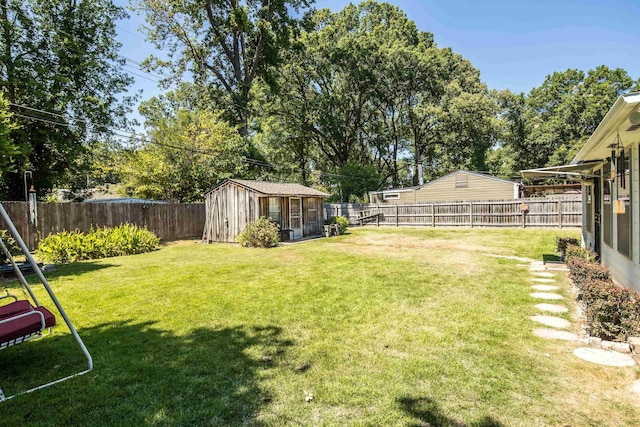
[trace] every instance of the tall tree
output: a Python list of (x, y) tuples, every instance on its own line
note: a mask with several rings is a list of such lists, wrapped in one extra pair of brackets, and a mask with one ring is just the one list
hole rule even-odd
[(4, 172), (12, 170), (13, 156), (19, 154), (18, 150), (11, 137), (11, 132), (15, 130), (17, 126), (13, 121), (11, 112), (9, 110), (8, 102), (4, 97), (4, 96), (0, 91), (0, 178)]
[(12, 131), (11, 135), (21, 154), (14, 157), (15, 171), (3, 175), (0, 191), (5, 198), (16, 199), (23, 196), (22, 171), (32, 169), (37, 189), (48, 189), (88, 169), (87, 153), (95, 142), (109, 137), (111, 127), (123, 127), (127, 125), (126, 115), (132, 105), (133, 97), (122, 94), (133, 81), (122, 69), (125, 60), (118, 55), (119, 44), (115, 40), (115, 21), (126, 17), (125, 11), (110, 1), (98, 0), (0, 0), (0, 87), (7, 98), (20, 128)]
[(146, 30), (147, 36), (160, 49), (169, 51), (170, 61), (151, 57), (146, 62), (149, 66), (169, 69), (172, 75), (165, 83), (177, 82), (188, 72), (198, 85), (218, 88), (226, 93), (225, 105), (212, 106), (232, 112), (233, 124), (237, 125), (241, 135), (247, 135), (250, 115), (249, 109), (251, 89), (255, 79), (259, 76), (270, 82), (272, 72), (280, 62), (282, 48), (288, 46), (297, 21), (290, 15), (290, 10), (297, 12), (311, 4), (309, 0), (204, 0), (168, 1), (156, 0), (139, 0), (136, 6), (145, 13), (148, 26)]

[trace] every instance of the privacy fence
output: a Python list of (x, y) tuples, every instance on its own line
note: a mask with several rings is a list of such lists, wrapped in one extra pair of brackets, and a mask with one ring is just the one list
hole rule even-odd
[(325, 217), (329, 219), (335, 216), (345, 216), (351, 225), (401, 226), (462, 227), (547, 227), (551, 228), (580, 227), (582, 223), (582, 200), (580, 194), (549, 198), (534, 198), (513, 200), (423, 203), (403, 204), (325, 204)]
[[(35, 244), (36, 236), (45, 237), (51, 233), (76, 230), (87, 231), (92, 227), (115, 226), (125, 223), (130, 223), (145, 227), (156, 234), (161, 240), (169, 240), (202, 236), (205, 218), (205, 204), (109, 203), (37, 203), (37, 227), (31, 225), (28, 219), (28, 202), (2, 202), (7, 212), (25, 241), (33, 248)], [(0, 220), (0, 228), (6, 228), (4, 221)]]

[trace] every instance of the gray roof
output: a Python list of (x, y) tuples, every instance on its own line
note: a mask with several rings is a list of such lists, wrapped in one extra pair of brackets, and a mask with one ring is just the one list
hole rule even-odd
[(327, 197), (330, 195), (324, 192), (296, 183), (284, 183), (261, 181), (230, 179), (221, 184), (222, 186), (228, 182), (232, 182), (268, 196), (295, 196), (318, 197)]

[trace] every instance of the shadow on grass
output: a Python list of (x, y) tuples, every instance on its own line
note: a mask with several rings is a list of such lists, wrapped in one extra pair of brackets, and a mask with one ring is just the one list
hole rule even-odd
[[(146, 424), (179, 425), (261, 425), (257, 416), (260, 408), (271, 401), (270, 391), (262, 388), (259, 383), (281, 359), (292, 342), (281, 338), (281, 329), (274, 326), (257, 327), (198, 328), (182, 336), (159, 329), (152, 323), (133, 324), (126, 321), (101, 325), (80, 332), (94, 359), (95, 370), (81, 377), (2, 403), (3, 425), (28, 423), (63, 425), (142, 425)], [(66, 335), (47, 338), (0, 352), (0, 386), (10, 394), (83, 368), (84, 359), (71, 337)]]
[(449, 417), (443, 413), (438, 403), (432, 399), (427, 397), (414, 398), (410, 397), (401, 397), (398, 401), (402, 409), (409, 414), (420, 421), (412, 425), (416, 427), (501, 427), (504, 425), (490, 417), (484, 417), (479, 420), (466, 424), (453, 418)]
[(560, 257), (554, 254), (543, 254), (543, 261), (546, 263), (562, 263), (563, 261)]

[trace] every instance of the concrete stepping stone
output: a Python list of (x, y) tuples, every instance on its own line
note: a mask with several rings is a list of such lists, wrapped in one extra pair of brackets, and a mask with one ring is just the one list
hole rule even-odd
[(560, 295), (554, 293), (540, 292), (536, 292), (529, 294), (534, 298), (546, 300), (560, 300), (564, 298)]
[(533, 332), (536, 336), (548, 339), (554, 339), (570, 341), (576, 341), (580, 338), (577, 335), (570, 332), (564, 331), (560, 331), (552, 329), (540, 328), (536, 328)]
[(556, 313), (564, 313), (568, 312), (568, 308), (565, 307), (561, 305), (542, 303), (540, 304), (536, 304), (535, 307), (539, 309), (539, 310)]
[(555, 276), (553, 273), (548, 272), (544, 271), (539, 271), (541, 272), (536, 271), (536, 272), (531, 273), (536, 276), (541, 277), (551, 278)]
[(543, 262), (532, 262), (530, 266), (530, 271), (534, 272), (538, 272), (545, 271), (546, 269), (546, 267)]
[(559, 287), (558, 286), (550, 285), (532, 285), (532, 287), (534, 290), (541, 291), (554, 291), (559, 289)]
[(640, 395), (640, 380), (637, 380), (632, 383), (631, 392), (635, 393), (639, 395)]
[(573, 354), (583, 360), (593, 363), (607, 366), (624, 367), (635, 366), (636, 364), (634, 360), (630, 355), (617, 352), (600, 349), (585, 347), (575, 349)]
[(555, 279), (543, 278), (535, 278), (531, 279), (533, 282), (542, 283), (555, 283), (556, 281)]
[(530, 319), (536, 322), (543, 324), (547, 326), (558, 328), (567, 328), (571, 326), (570, 322), (564, 319), (558, 317), (543, 315), (537, 315), (535, 316), (531, 316)]

